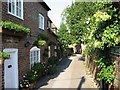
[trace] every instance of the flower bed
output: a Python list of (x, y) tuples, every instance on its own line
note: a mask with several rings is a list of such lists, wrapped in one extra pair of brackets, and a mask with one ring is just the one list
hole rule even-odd
[(34, 65), (31, 69), (32, 70), (30, 70), (26, 73), (27, 74), (23, 76), (23, 79), (20, 83), (20, 88), (24, 89), (23, 88), (25, 89), (28, 88), (32, 89), (35, 88), (36, 82), (43, 76), (49, 75), (53, 74), (58, 71), (58, 68), (54, 65), (50, 65), (42, 63), (38, 63)]

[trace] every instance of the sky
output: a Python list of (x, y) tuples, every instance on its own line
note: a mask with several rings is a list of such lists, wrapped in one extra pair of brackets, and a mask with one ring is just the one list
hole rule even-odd
[(58, 29), (60, 26), (61, 18), (61, 14), (64, 9), (69, 5), (70, 6), (73, 0), (65, 0), (67, 1), (63, 0), (44, 0), (46, 3), (51, 9), (48, 13), (48, 15), (53, 22), (56, 26)]

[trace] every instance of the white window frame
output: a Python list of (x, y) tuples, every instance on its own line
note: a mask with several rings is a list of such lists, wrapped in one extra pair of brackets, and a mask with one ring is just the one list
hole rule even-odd
[[(30, 68), (34, 66), (35, 63), (40, 63), (40, 49), (35, 46), (36, 47), (32, 47), (30, 50)], [(34, 57), (34, 55), (35, 55), (35, 56)]]
[[(43, 30), (44, 30), (44, 24), (45, 20), (44, 22), (44, 16), (41, 14), (39, 14), (39, 28)], [(42, 17), (42, 21), (41, 19)], [(42, 25), (41, 26), (41, 24), (42, 24)]]
[[(12, 0), (8, 0), (8, 13), (18, 18), (23, 20), (23, 0)], [(13, 10), (12, 7), (13, 4), (11, 4), (11, 12), (9, 10), (9, 2), (11, 1), (11, 3), (14, 2), (14, 14), (12, 11)], [(18, 12), (22, 15), (21, 16), (17, 15), (17, 8), (21, 10), (21, 12)], [(17, 1), (21, 1), (21, 6), (20, 4), (21, 8), (18, 6), (17, 5)]]
[(48, 53), (48, 57), (52, 56), (51, 55), (51, 48), (52, 47), (48, 46), (48, 51), (49, 49)]
[[(57, 52), (55, 50), (55, 56), (57, 56)], [(57, 46), (54, 46), (54, 49), (57, 49)]]
[(48, 21), (48, 29), (51, 29), (51, 23), (52, 22)]

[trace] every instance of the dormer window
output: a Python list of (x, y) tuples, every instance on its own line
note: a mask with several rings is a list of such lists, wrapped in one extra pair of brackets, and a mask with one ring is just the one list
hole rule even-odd
[(39, 28), (43, 30), (44, 30), (44, 16), (41, 14), (39, 14)]
[(21, 19), (23, 19), (23, 0), (8, 0), (8, 13), (17, 17)]

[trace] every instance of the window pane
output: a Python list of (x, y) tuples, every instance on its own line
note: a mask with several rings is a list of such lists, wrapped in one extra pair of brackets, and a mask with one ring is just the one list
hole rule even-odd
[(41, 15), (39, 15), (39, 27), (42, 29), (44, 29), (44, 17)]
[(19, 9), (20, 8), (16, 7), (16, 15), (19, 16)]
[(20, 10), (22, 5), (21, 0), (19, 0), (19, 9), (20, 7)]
[(21, 17), (21, 9), (19, 7), (18, 12), (18, 16)]
[(39, 62), (39, 51), (37, 51), (37, 62)]
[(7, 8), (9, 8), (9, 12), (11, 12), (11, 0), (9, 0), (8, 5), (9, 3), (9, 7)]
[(14, 15), (15, 13), (15, 6), (13, 2), (12, 5), (11, 11)]
[(16, 7), (19, 7), (19, 0), (16, 0)]

